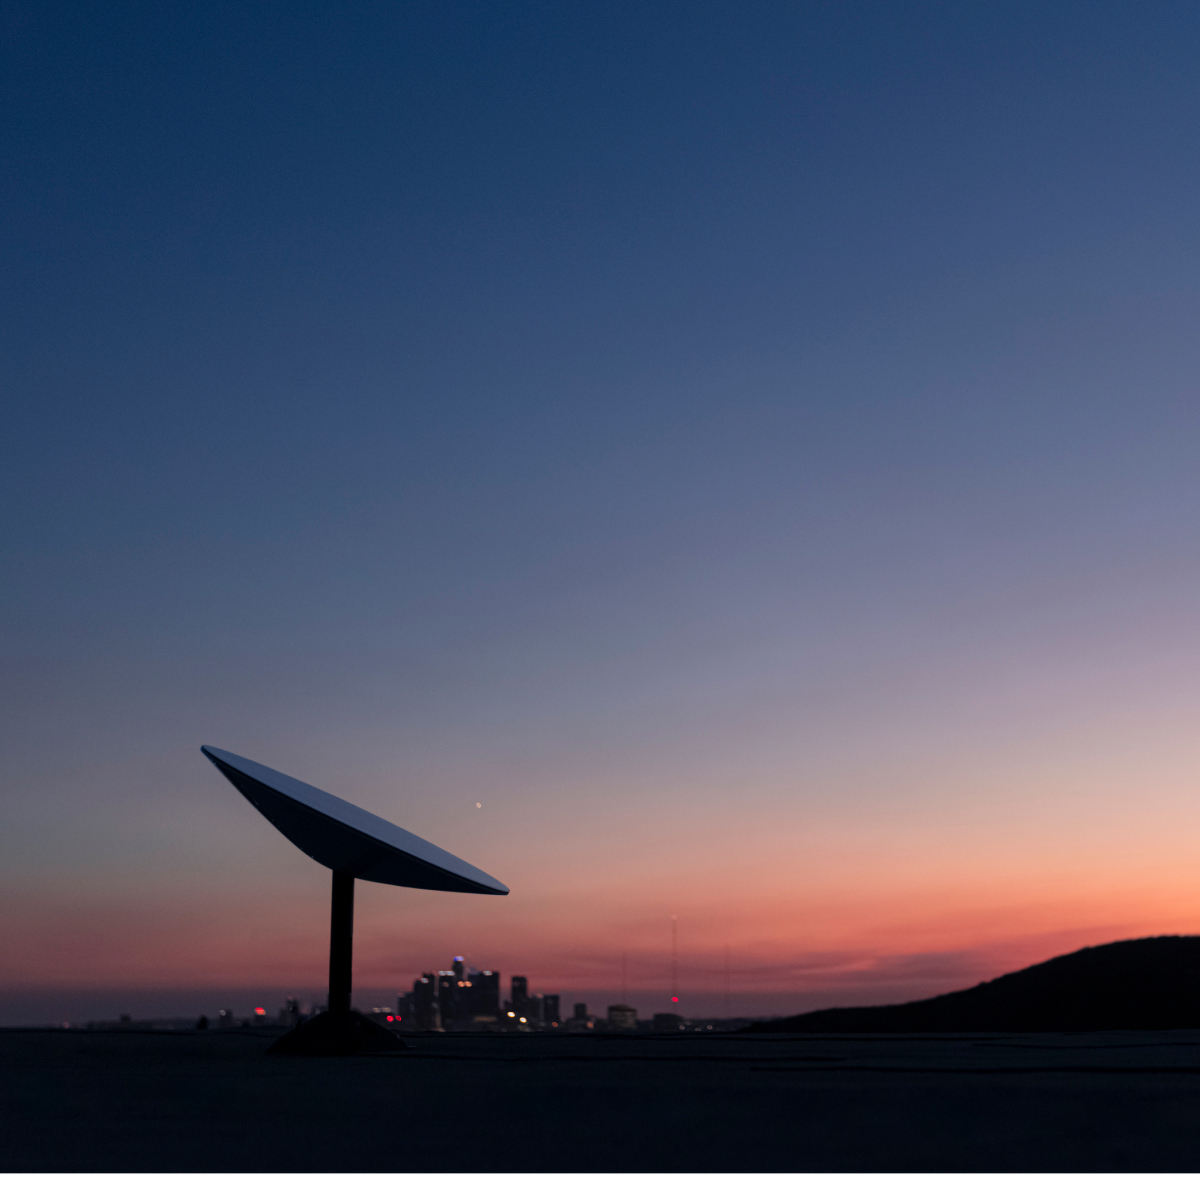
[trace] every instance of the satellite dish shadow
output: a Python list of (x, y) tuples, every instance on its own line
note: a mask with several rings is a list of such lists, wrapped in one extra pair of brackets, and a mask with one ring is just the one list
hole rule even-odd
[(298, 1025), (275, 1041), (267, 1052), (272, 1054), (325, 1056), (402, 1051), (410, 1048), (397, 1035), (351, 1008), (354, 888), (355, 878), (403, 887), (493, 895), (507, 894), (509, 889), (486, 873), (417, 836), (331, 794), (255, 762), (207, 745), (200, 750), (251, 804), (297, 847), (333, 872), (332, 891), (328, 1010)]

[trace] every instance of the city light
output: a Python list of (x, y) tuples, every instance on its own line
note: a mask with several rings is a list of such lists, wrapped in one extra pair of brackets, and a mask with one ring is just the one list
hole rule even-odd
[[(511, 1000), (501, 1000), (499, 972), (472, 968), (462, 956), (453, 957), (453, 968), (426, 972), (414, 978), (412, 992), (397, 994), (397, 1008), (405, 1011), (405, 1030), (461, 1032), (495, 1030), (507, 1027), (525, 1032), (637, 1031), (674, 1032), (709, 1028), (675, 1012), (683, 1002), (677, 991), (662, 994), (660, 1009), (672, 1010), (639, 1019), (637, 1010), (625, 1001), (609, 1007), (607, 1017), (588, 1014), (586, 1003), (576, 1002), (573, 1015), (563, 1009), (561, 994), (532, 992), (526, 975), (511, 976)], [(391, 1015), (392, 1008), (376, 1008), (375, 1014)]]

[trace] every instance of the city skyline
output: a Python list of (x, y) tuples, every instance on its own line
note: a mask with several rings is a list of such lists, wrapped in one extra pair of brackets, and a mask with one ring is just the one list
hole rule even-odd
[[(678, 1010), (670, 995), (674, 987), (668, 987), (666, 997), (650, 989), (630, 992), (627, 982), (627, 962), (623, 961), (622, 986), (619, 1001), (615, 998), (589, 1002), (584, 995), (550, 993), (546, 987), (531, 983), (527, 973), (508, 974), (509, 997), (504, 996), (504, 975), (499, 970), (489, 969), (462, 955), (454, 955), (448, 969), (426, 969), (412, 977), (412, 987), (405, 991), (402, 986), (390, 992), (366, 988), (354, 994), (354, 1006), (364, 1011), (385, 1009), (409, 1016), (415, 1012), (411, 1002), (422, 982), (434, 982), (434, 1000), (445, 1019), (466, 1021), (475, 1013), (502, 1015), (511, 1010), (519, 1017), (525, 1004), (551, 1002), (554, 1013), (537, 1013), (537, 1018), (555, 1026), (571, 1016), (569, 1012), (558, 1015), (559, 1008), (568, 1011), (581, 1005), (590, 1008), (592, 1017), (604, 1017), (603, 1011), (616, 1004), (625, 1005), (641, 993), (646, 998), (643, 1007), (663, 1014)], [(110, 997), (93, 993), (85, 999), (92, 1006), (84, 1013), (69, 1013), (56, 995), (31, 995), (30, 1010), (36, 1006), (56, 1012), (44, 1018), (47, 1024), (76, 1024), (146, 1019), (194, 1020), (203, 1014), (216, 1026), (212, 1011), (249, 1020), (254, 1013), (274, 1018), (268, 1011), (278, 1004), (273, 994), (265, 999), (261, 991), (242, 989), (242, 1003), (226, 1000), (223, 996), (214, 1003), (213, 993), (192, 992), (182, 998), (173, 990), (160, 991), (148, 999), (151, 1008), (146, 1008), (147, 994), (140, 994), (141, 1013), (126, 1011), (119, 1015), (97, 1012)], [(486, 977), (490, 995), (486, 1009), (463, 1008), (456, 1012), (445, 1004), (437, 987), (441, 980), (448, 982), (452, 979), (472, 985)], [(306, 1015), (326, 1009), (326, 995), (314, 993), (302, 998), (296, 996), (297, 992), (308, 994), (308, 987), (293, 987), (282, 1000), (281, 1010), (295, 1008)], [(196, 1015), (165, 1011), (169, 1005), (198, 999), (201, 1007)], [(732, 1015), (709, 1010), (703, 1013), (694, 1011), (688, 1016), (718, 1018)], [(66, 997), (67, 1003), (80, 1001), (78, 995)], [(406, 1000), (410, 1002), (408, 1010), (401, 1010)], [(248, 992), (254, 992), (252, 999), (245, 996)], [(723, 1001), (730, 996), (726, 990)]]

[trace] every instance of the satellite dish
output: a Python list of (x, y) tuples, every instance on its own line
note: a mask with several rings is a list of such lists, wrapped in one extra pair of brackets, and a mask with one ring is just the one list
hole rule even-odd
[(506, 886), (474, 866), (403, 829), (329, 793), (250, 760), (205, 745), (200, 750), (262, 815), (296, 846), (327, 868), (367, 881), (411, 888), (498, 895), (510, 893)]
[(283, 1035), (271, 1048), (272, 1053), (341, 1054), (404, 1048), (398, 1038), (377, 1024), (351, 1012), (354, 879), (412, 888), (494, 895), (508, 894), (508, 888), (476, 867), (405, 830), (331, 794), (248, 759), (205, 745), (200, 750), (263, 816), (301, 850), (333, 872), (329, 996), (327, 1012)]

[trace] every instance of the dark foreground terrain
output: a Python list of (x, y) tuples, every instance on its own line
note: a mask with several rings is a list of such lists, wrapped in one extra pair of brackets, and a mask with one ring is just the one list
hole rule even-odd
[(332, 1059), (266, 1057), (271, 1032), (126, 1032), (9, 1030), (0, 1032), (0, 1148), (6, 1170), (576, 1170), (1200, 1170), (1200, 1032), (869, 1036), (699, 1035), (628, 1037), (480, 1035), (414, 1037), (408, 1054)]
[(1200, 1026), (1200, 936), (1159, 936), (1084, 948), (961, 991), (897, 1005), (825, 1009), (755, 1025), (751, 1031), (775, 1033), (907, 1033), (996, 1031), (1027, 1032), (1102, 1030), (1164, 1030)]

